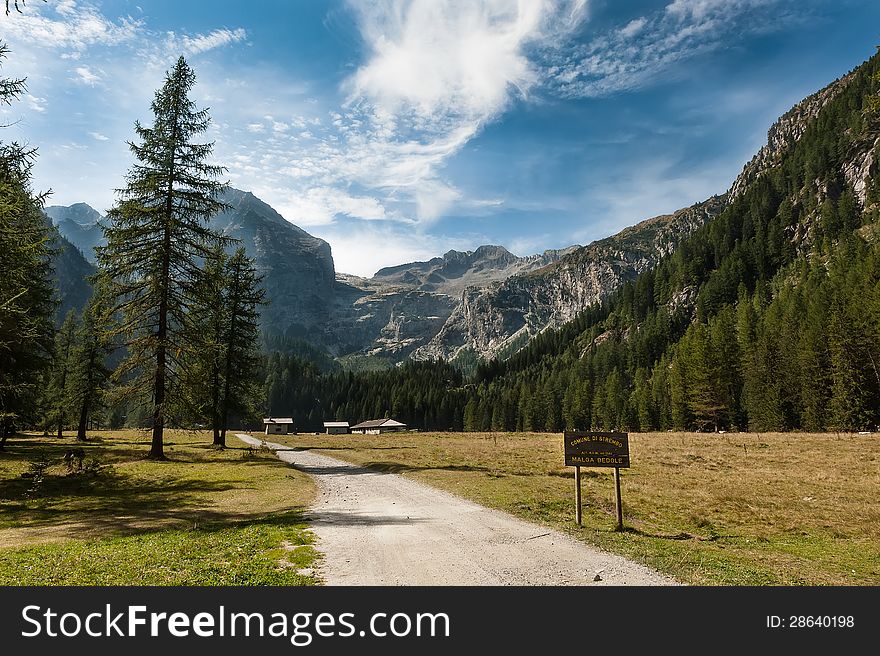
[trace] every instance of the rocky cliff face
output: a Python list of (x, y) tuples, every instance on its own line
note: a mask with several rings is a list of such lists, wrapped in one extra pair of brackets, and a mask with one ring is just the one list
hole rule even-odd
[(434, 258), (426, 262), (416, 262), (383, 269), (374, 274), (373, 281), (408, 287), (421, 291), (434, 292), (458, 297), (468, 286), (483, 287), (504, 280), (514, 275), (540, 269), (559, 260), (562, 256), (580, 247), (574, 246), (561, 250), (547, 250), (543, 254), (524, 257), (515, 256), (502, 246), (484, 245), (473, 251), (462, 252), (451, 250), (441, 257)]
[[(778, 119), (768, 131), (768, 141), (744, 168), (732, 185), (728, 194), (731, 200), (739, 196), (757, 179), (780, 164), (785, 156), (797, 143), (826, 106), (848, 89), (856, 78), (856, 71), (840, 78), (816, 93), (807, 97)], [(846, 151), (842, 156), (838, 172), (842, 181), (853, 190), (857, 201), (864, 209), (868, 201), (868, 180), (877, 172), (877, 153), (880, 146), (880, 135), (855, 131), (851, 128), (849, 132), (850, 142)], [(805, 197), (814, 194), (820, 204), (829, 194), (829, 177), (824, 175), (810, 182), (789, 200), (796, 206)], [(806, 248), (813, 242), (813, 229), (819, 214), (818, 209), (803, 217), (791, 239), (797, 247)], [(838, 187), (835, 180), (831, 187)]]
[(221, 199), (231, 207), (211, 220), (211, 226), (222, 234), (240, 240), (249, 256), (255, 260), (258, 271), (265, 276), (264, 284), (269, 302), (263, 313), (263, 326), (269, 331), (310, 340), (316, 328), (321, 329), (331, 318), (331, 306), (336, 284), (334, 264), (329, 244), (313, 236), (287, 221), (270, 206), (248, 192), (231, 189)]
[(627, 281), (655, 265), (659, 258), (671, 252), (680, 241), (722, 210), (726, 204), (726, 197), (720, 196), (676, 213), (647, 220), (616, 235), (568, 253), (555, 263), (530, 273), (512, 276), (487, 288), (469, 287), (462, 293), (459, 304), (435, 338), (414, 352), (413, 357), (421, 359), (441, 358), (452, 360), (470, 350), (482, 358), (506, 357), (525, 345), (531, 337), (550, 327), (565, 323)]
[(851, 74), (839, 79), (818, 92), (807, 97), (778, 119), (768, 131), (768, 141), (745, 166), (730, 188), (729, 195), (731, 200), (741, 195), (760, 175), (778, 165), (782, 158), (803, 135), (811, 121), (816, 118), (824, 107), (844, 90), (855, 76)]
[[(267, 331), (309, 341), (336, 357), (355, 354), (394, 363), (410, 357), (452, 359), (467, 349), (487, 358), (515, 353), (535, 333), (568, 320), (670, 252), (679, 239), (703, 223), (724, 202), (722, 197), (669, 216), (655, 218), (587, 247), (576, 247), (520, 258), (500, 246), (483, 246), (471, 252), (451, 251), (439, 258), (382, 269), (371, 279), (335, 273), (330, 245), (293, 225), (251, 193), (230, 189), (223, 199), (231, 208), (212, 219), (212, 226), (224, 235), (239, 239), (263, 276), (269, 304), (263, 312), (263, 326)], [(79, 230), (99, 229), (100, 214), (81, 204), (67, 208), (51, 208), (59, 229), (66, 236), (79, 236)], [(93, 244), (87, 253), (93, 257)]]

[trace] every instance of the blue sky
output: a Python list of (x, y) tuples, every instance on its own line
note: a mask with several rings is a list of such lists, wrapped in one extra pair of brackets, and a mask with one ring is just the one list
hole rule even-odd
[(0, 18), (0, 37), (13, 49), (2, 74), (28, 77), (29, 91), (23, 102), (2, 110), (3, 138), (24, 140), (39, 148), (35, 186), (53, 190), (52, 205), (84, 201), (105, 212), (131, 161), (126, 144), (135, 120), (150, 121), (149, 103), (171, 61), (183, 53), (197, 72), (196, 101), (211, 108), (216, 157), (234, 186), (255, 192), (292, 222), (331, 243), (338, 270), (368, 276), (381, 267), (490, 243), (502, 244), (520, 256), (601, 238), (646, 218), (678, 209), (725, 191), (741, 168), (765, 141), (768, 126), (794, 103), (863, 62), (880, 42), (880, 4), (873, 0), (556, 0), (298, 0), (183, 2), (172, 0), (53, 0), (28, 3), (24, 14)]

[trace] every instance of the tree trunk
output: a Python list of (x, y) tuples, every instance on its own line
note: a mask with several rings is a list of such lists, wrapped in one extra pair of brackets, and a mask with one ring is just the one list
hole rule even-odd
[[(164, 431), (164, 405), (166, 401), (166, 378), (167, 356), (166, 350), (168, 307), (168, 293), (170, 282), (170, 259), (171, 237), (170, 225), (166, 224), (163, 243), (162, 288), (162, 297), (160, 301), (157, 332), (156, 369), (154, 384), (154, 399), (152, 437), (151, 449), (147, 458), (157, 460), (166, 460), (163, 441)], [(167, 222), (171, 221), (171, 198), (169, 192)]]
[(166, 355), (164, 344), (164, 337), (160, 337), (160, 345), (157, 349), (157, 365), (154, 383), (154, 401), (152, 435), (151, 449), (147, 458), (157, 460), (165, 460), (163, 439), (164, 431), (164, 418), (163, 411), (165, 400), (165, 377)]
[(223, 447), (225, 447), (225, 440), (221, 430), (222, 429), (219, 411), (219, 394), (220, 396), (219, 385), (220, 385), (218, 367), (216, 363), (216, 357), (214, 357), (214, 368), (212, 386), (212, 410), (211, 414), (213, 427), (213, 445)]
[(229, 333), (230, 337), (226, 352), (226, 356), (224, 386), (220, 409), (221, 421), (221, 439), (225, 447), (225, 439), (227, 428), (229, 399), (231, 388), (232, 365), (233, 349), (233, 337), (235, 334), (235, 320), (237, 309), (237, 298), (234, 298), (230, 311), (232, 315), (230, 323)]
[(96, 352), (90, 348), (88, 364), (88, 373), (81, 408), (77, 432), (77, 441), (83, 442), (87, 441), (87, 433), (91, 402), (92, 389), (94, 382), (92, 373), (93, 373), (97, 356)]
[(57, 428), (57, 436), (59, 439), (63, 438), (63, 431), (64, 415), (63, 411), (59, 411), (59, 418)]
[(81, 409), (77, 432), (77, 441), (83, 442), (87, 440), (87, 430), (89, 411), (89, 399), (87, 394), (83, 401)]

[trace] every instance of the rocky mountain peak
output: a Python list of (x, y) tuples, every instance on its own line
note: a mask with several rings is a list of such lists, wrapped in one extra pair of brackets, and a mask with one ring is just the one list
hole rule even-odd
[(812, 120), (816, 118), (824, 107), (846, 89), (854, 77), (854, 73), (850, 73), (804, 99), (793, 107), (781, 117), (769, 128), (767, 142), (752, 159), (744, 166), (743, 170), (730, 187), (729, 194), (731, 201), (739, 196), (763, 173), (779, 164), (782, 158), (803, 135)]
[(103, 216), (100, 213), (88, 204), (80, 202), (69, 206), (49, 206), (44, 209), (45, 214), (51, 219), (53, 224), (57, 225), (64, 221), (72, 221), (84, 227), (93, 226), (97, 224)]

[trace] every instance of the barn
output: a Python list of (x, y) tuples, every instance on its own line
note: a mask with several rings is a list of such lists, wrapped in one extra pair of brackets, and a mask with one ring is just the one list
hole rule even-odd
[(391, 432), (398, 432), (407, 430), (407, 425), (392, 419), (381, 419), (377, 420), (372, 420), (363, 422), (352, 427), (350, 432), (361, 434), (381, 434)]
[(293, 431), (294, 422), (293, 418), (274, 418), (270, 417), (263, 419), (266, 435), (285, 435)]
[(349, 422), (343, 422), (335, 421), (333, 422), (324, 422), (323, 425), (325, 429), (326, 434), (348, 434), (350, 429)]

